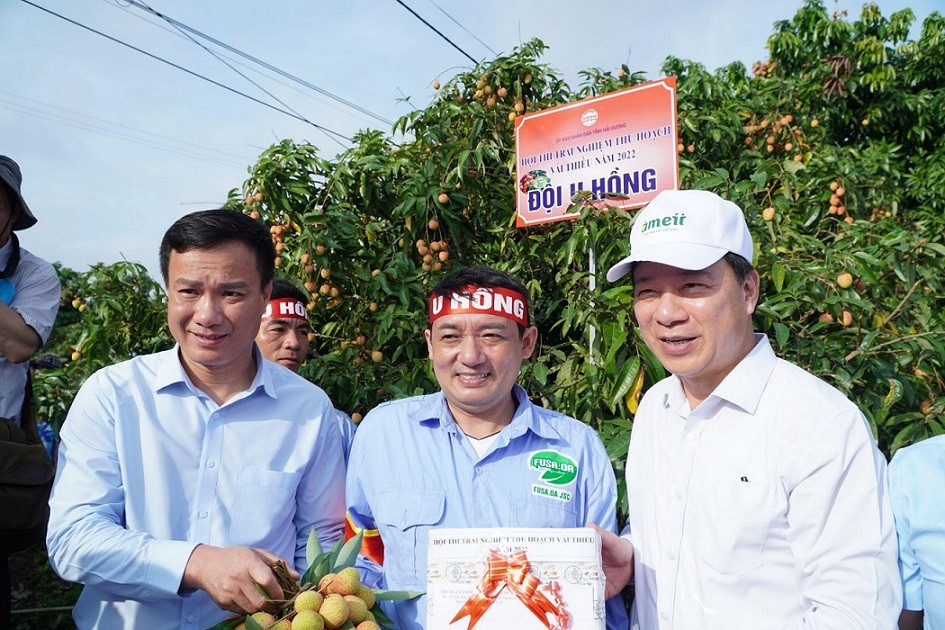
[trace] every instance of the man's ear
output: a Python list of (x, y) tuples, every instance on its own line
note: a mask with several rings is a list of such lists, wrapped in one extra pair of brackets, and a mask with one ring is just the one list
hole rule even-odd
[(746, 310), (749, 315), (754, 313), (758, 303), (760, 295), (760, 279), (757, 270), (752, 269), (746, 277), (742, 284), (745, 300)]
[(536, 326), (529, 326), (524, 332), (522, 338), (522, 355), (523, 359), (529, 358), (533, 353), (537, 343), (538, 332)]

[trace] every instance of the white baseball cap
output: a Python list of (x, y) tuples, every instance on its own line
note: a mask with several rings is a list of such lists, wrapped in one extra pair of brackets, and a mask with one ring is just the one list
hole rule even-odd
[(630, 255), (611, 267), (606, 276), (608, 281), (613, 282), (627, 274), (633, 262), (655, 262), (687, 270), (699, 270), (709, 267), (729, 252), (736, 253), (751, 263), (753, 255), (753, 243), (742, 210), (735, 204), (707, 191), (695, 190), (667, 190), (658, 194), (637, 216), (630, 233)]

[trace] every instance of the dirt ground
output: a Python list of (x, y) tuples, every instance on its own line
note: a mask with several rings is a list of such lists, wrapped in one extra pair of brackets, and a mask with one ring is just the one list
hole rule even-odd
[[(12, 630), (54, 629), (61, 630), (75, 628), (70, 611), (81, 590), (81, 586), (63, 581), (57, 577), (49, 566), (44, 546), (39, 545), (11, 556), (9, 560), (12, 590)], [(35, 611), (39, 612), (23, 613), (23, 611)]]

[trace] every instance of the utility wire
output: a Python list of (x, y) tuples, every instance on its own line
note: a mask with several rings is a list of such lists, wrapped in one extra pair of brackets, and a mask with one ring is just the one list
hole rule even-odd
[[(205, 155), (214, 160), (222, 160), (229, 164), (238, 166), (245, 163), (246, 156), (242, 156), (145, 130), (100, 118), (6, 91), (0, 89), (0, 102), (5, 102), (12, 106), (22, 108), (23, 113), (40, 117), (51, 117), (64, 124), (77, 127), (80, 125), (93, 131), (101, 131), (106, 134), (134, 141), (139, 140), (146, 142), (160, 143), (161, 141), (180, 146), (180, 151), (204, 151), (214, 155)], [(155, 138), (137, 138), (134, 134)], [(61, 113), (54, 113), (41, 110), (54, 110)], [(12, 100), (4, 99), (4, 95)]]
[(442, 13), (454, 23), (480, 43), (494, 55), (498, 56), (498, 53), (482, 40), (470, 31), (448, 13), (433, 0), (428, 0), (428, 2), (437, 8)]
[(164, 143), (136, 137), (128, 134), (115, 131), (78, 120), (73, 120), (57, 114), (35, 110), (0, 98), (0, 108), (61, 124), (73, 128), (94, 133), (139, 145), (187, 157), (231, 167), (239, 167), (244, 166), (246, 162), (236, 162), (224, 160), (216, 157), (170, 146)]
[[(266, 72), (230, 56), (222, 55), (223, 57), (258, 76), (266, 78), (322, 105), (350, 116), (352, 112), (344, 110), (336, 104), (305, 91), (294, 85), (274, 77)], [(118, 9), (132, 17), (182, 40), (187, 38), (177, 30), (159, 22), (153, 21), (147, 17), (131, 10), (127, 7), (118, 4), (128, 0), (99, 0), (111, 8)], [(365, 122), (369, 122), (366, 117), (355, 114), (356, 118)], [(381, 119), (386, 123), (386, 119)]]
[(233, 93), (271, 109), (306, 123), (320, 130), (351, 142), (351, 138), (285, 110), (279, 108), (247, 94), (200, 74), (104, 33), (27, 0), (20, 1), (86, 30), (96, 34), (175, 68), (202, 80), (206, 81)]
[(131, 5), (148, 12), (158, 17), (179, 29), (182, 29), (255, 63), (267, 69), (319, 93), (388, 125), (394, 125), (392, 121), (346, 99), (330, 92), (318, 86), (285, 71), (245, 52), (168, 16), (156, 11), (145, 4), (136, 0), (125, 0)]
[(400, 0), (394, 0), (441, 37), (457, 50), (469, 59), (474, 64), (479, 64), (476, 60), (451, 40), (433, 26)]
[[(250, 78), (216, 53), (195, 39), (189, 34), (179, 27), (174, 25), (177, 30), (190, 41), (204, 50), (233, 71), (277, 102), (285, 108), (311, 124), (311, 122), (300, 113), (285, 102), (277, 97), (272, 93)], [(160, 14), (156, 12), (144, 3), (140, 3), (145, 9), (164, 19)], [(338, 143), (344, 150), (345, 146), (332, 136), (325, 134), (328, 138)], [(137, 6), (139, 3), (130, 0)]]

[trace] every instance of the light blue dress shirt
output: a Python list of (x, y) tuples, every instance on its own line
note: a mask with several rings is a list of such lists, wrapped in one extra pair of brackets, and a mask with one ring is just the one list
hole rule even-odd
[[(479, 457), (451, 415), (442, 392), (385, 403), (369, 413), (358, 427), (349, 461), (347, 495), (349, 513), (357, 526), (378, 529), (384, 544), (383, 584), (386, 588), (426, 591), (427, 537), (431, 528), (448, 527), (584, 527), (589, 521), (615, 531), (616, 483), (610, 460), (594, 429), (567, 416), (533, 405), (518, 385), (512, 390), (518, 405), (510, 425), (506, 426), (483, 457)], [(539, 479), (544, 471), (530, 465), (532, 455), (551, 450), (573, 461), (577, 468), (576, 478), (566, 486), (550, 487)], [(398, 630), (417, 630), (426, 627), (426, 596), (387, 607)], [(626, 629), (629, 623), (622, 602), (618, 596), (608, 602), (608, 629)]]
[(62, 427), (57, 476), (50, 501), (51, 513), (47, 539), (51, 565), (62, 578), (86, 585), (72, 613), (79, 628), (205, 629), (230, 616), (200, 591), (178, 591), (190, 553), (200, 543), (222, 547), (242, 545), (267, 549), (304, 572), (306, 540), (313, 526), (324, 548), (328, 548), (342, 535), (344, 508), (344, 466), (340, 436), (331, 403), (323, 391), (290, 371), (261, 360), (258, 348), (254, 349), (259, 368), (250, 387), (221, 406), (195, 387), (183, 370), (176, 349), (140, 357), (95, 372), (81, 388)]
[(926, 630), (945, 630), (945, 435), (940, 435), (898, 450), (893, 458), (888, 470), (890, 491), (899, 540), (899, 565), (903, 586), (904, 610), (924, 610), (924, 623)]

